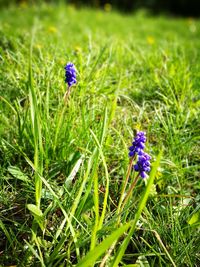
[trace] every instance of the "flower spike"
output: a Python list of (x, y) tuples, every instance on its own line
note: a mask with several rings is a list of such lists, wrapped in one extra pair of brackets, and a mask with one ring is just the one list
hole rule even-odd
[(69, 63), (66, 64), (65, 69), (65, 81), (68, 85), (68, 87), (71, 87), (72, 85), (77, 83), (76, 76), (76, 70), (74, 64), (69, 62)]
[(134, 157), (134, 156), (145, 148), (146, 137), (146, 133), (141, 131), (142, 132), (138, 132), (134, 139), (131, 147), (129, 147), (129, 152), (130, 150), (129, 155), (130, 157)]

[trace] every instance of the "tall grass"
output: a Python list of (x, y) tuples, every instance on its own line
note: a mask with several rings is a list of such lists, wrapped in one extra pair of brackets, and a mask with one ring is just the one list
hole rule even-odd
[[(0, 58), (1, 122), (0, 131), (1, 135), (0, 148), (1, 152), (0, 183), (1, 192), (0, 237), (0, 265), (39, 266), (132, 266), (135, 264), (150, 266), (198, 266), (200, 261), (198, 248), (200, 243), (198, 232), (199, 224), (199, 151), (198, 147), (200, 138), (199, 121), (199, 21), (191, 19), (176, 19), (161, 17), (153, 18), (141, 13), (125, 17), (114, 12), (108, 13), (86, 9), (76, 10), (73, 6), (55, 5), (27, 6), (13, 7), (0, 11)], [(147, 150), (151, 154), (153, 168), (147, 181), (139, 179), (130, 192), (130, 197), (123, 198), (133, 184), (134, 174), (131, 167), (126, 180), (129, 163), (128, 148), (137, 129), (147, 131)], [(64, 68), (67, 61), (73, 61), (78, 71), (78, 84), (73, 88), (66, 104), (63, 99), (65, 91)]]

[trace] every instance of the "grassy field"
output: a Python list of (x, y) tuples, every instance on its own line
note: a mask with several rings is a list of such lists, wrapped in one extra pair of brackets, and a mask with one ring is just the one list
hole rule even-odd
[[(92, 266), (200, 266), (200, 145), (200, 21), (190, 18), (152, 17), (142, 11), (132, 15), (123, 15), (113, 11), (109, 12), (85, 9), (77, 10), (72, 6), (28, 6), (24, 3), (20, 6), (0, 10), (0, 88), (1, 98), (0, 135), (0, 266), (77, 266), (81, 267)], [(128, 149), (137, 130), (145, 131), (147, 135), (146, 151), (151, 155), (152, 170), (147, 180), (139, 179), (128, 200), (123, 202), (124, 193), (129, 190), (136, 174), (132, 170), (127, 185), (123, 191), (129, 165)], [(71, 95), (65, 104), (63, 98), (66, 89), (64, 68), (67, 62), (73, 62), (76, 66), (78, 84), (72, 87)]]

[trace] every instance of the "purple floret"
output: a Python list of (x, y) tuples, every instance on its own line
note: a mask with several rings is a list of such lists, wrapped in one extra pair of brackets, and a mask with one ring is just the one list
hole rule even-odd
[(69, 62), (65, 67), (65, 81), (68, 85), (70, 87), (74, 84), (78, 83), (77, 82), (76, 77), (76, 70), (74, 64)]
[(142, 151), (141, 150), (138, 156), (138, 160), (136, 164), (134, 166), (135, 171), (139, 172), (139, 173), (142, 178), (146, 178), (147, 176), (146, 172), (149, 172), (150, 170), (150, 161), (151, 157), (146, 153)]
[(146, 133), (141, 131), (142, 132), (138, 132), (134, 139), (131, 147), (129, 147), (129, 156), (131, 157), (135, 156), (135, 154), (140, 152), (141, 151), (145, 148), (146, 137)]

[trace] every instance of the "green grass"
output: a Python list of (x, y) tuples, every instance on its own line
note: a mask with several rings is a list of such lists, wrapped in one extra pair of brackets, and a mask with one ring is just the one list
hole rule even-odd
[[(113, 12), (98, 11), (86, 9), (76, 10), (73, 6), (55, 5), (28, 6), (24, 4), (0, 10), (0, 90), (1, 94), (0, 139), (0, 266), (99, 266), (106, 259), (106, 266), (200, 266), (200, 239), (199, 235), (200, 217), (200, 181), (200, 151), (200, 95), (199, 91), (200, 79), (200, 20), (165, 17), (152, 17), (141, 11), (136, 14), (127, 16)], [(123, 209), (121, 210), (120, 198), (129, 163), (128, 150), (136, 130), (143, 130), (147, 132), (147, 140), (146, 151), (151, 154), (153, 168), (147, 182), (140, 179)], [(62, 100), (66, 89), (64, 81), (64, 66), (69, 61), (74, 62), (78, 72), (78, 84), (74, 86), (67, 104)], [(125, 192), (130, 188), (134, 176), (132, 172)]]

